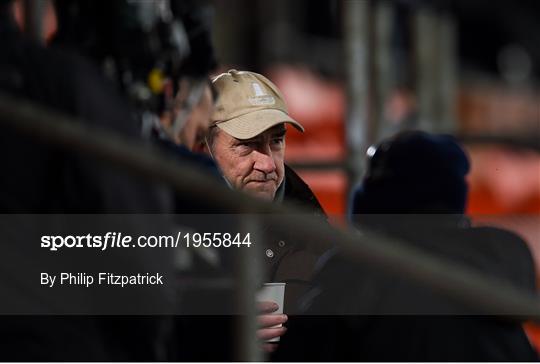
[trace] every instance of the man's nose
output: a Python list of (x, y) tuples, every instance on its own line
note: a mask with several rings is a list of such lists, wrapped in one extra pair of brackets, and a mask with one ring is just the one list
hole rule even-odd
[(261, 171), (267, 174), (274, 172), (276, 169), (276, 165), (272, 157), (272, 152), (270, 151), (255, 151), (255, 160), (254, 169)]

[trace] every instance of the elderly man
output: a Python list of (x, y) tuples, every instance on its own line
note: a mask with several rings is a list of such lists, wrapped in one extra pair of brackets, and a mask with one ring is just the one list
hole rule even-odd
[(290, 124), (300, 131), (304, 131), (302, 125), (290, 117), (283, 97), (275, 85), (262, 75), (252, 72), (231, 70), (218, 76), (213, 80), (213, 84), (220, 96), (213, 114), (208, 146), (210, 153), (220, 168), (225, 179), (232, 187), (263, 199), (278, 202), (284, 201), (298, 204), (313, 211), (324, 217), (324, 211), (308, 186), (288, 167), (284, 164), (286, 123)]
[[(207, 144), (209, 153), (217, 163), (224, 178), (231, 187), (268, 201), (283, 202), (299, 205), (326, 220), (326, 216), (321, 206), (311, 190), (294, 171), (284, 164), (285, 148), (286, 122), (301, 131), (305, 130), (302, 125), (290, 117), (283, 97), (275, 85), (262, 75), (252, 72), (231, 70), (218, 76), (213, 80), (213, 84), (220, 96), (216, 105)], [(286, 282), (284, 313), (295, 313), (296, 299), (308, 288), (314, 264), (321, 252), (311, 250), (300, 241), (291, 241), (282, 235), (278, 238), (269, 238), (265, 247), (265, 264), (270, 282)], [(263, 316), (260, 321), (264, 324), (272, 322)], [(271, 332), (261, 332), (265, 338), (272, 336)], [(284, 333), (275, 331), (274, 335), (278, 336)]]

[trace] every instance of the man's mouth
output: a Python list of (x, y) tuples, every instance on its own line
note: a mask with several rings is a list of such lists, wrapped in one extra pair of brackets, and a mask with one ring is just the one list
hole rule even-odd
[(268, 173), (270, 174), (262, 175), (264, 174), (253, 175), (249, 178), (247, 180), (246, 184), (249, 183), (276, 183), (277, 179), (277, 175), (273, 173)]

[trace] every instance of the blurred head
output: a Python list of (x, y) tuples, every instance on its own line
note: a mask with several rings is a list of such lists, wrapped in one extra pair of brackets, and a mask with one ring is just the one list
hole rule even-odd
[(183, 128), (181, 129), (178, 142), (193, 151), (194, 150), (200, 151), (204, 145), (204, 143), (211, 121), (211, 116), (213, 112), (214, 104), (214, 100), (210, 85), (206, 85), (204, 88), (203, 93), (199, 102), (193, 109), (189, 116), (187, 121)]
[(211, 40), (212, 6), (206, 1), (180, 0), (118, 0), (110, 2), (100, 1), (56, 0), (58, 5), (59, 31), (55, 40), (57, 44), (70, 48), (88, 57), (101, 66), (106, 76), (115, 81), (119, 87), (129, 98), (143, 121), (143, 133), (157, 131), (159, 135), (193, 150), (197, 145), (197, 140), (204, 140), (204, 135), (209, 126), (210, 116), (213, 111), (213, 94), (210, 90), (208, 78), (216, 63)]
[(453, 137), (445, 135), (432, 135), (418, 131), (401, 133), (380, 143), (374, 154), (369, 161), (367, 174), (353, 199), (352, 213), (357, 214), (369, 214), (434, 213), (460, 214), (464, 213), (467, 196), (467, 184), (465, 178), (470, 168), (468, 159), (465, 153)]
[[(212, 7), (204, 1), (172, 0), (131, 0), (101, 1), (57, 0), (59, 27), (55, 42), (86, 56), (98, 64), (109, 78), (113, 79), (132, 101), (139, 110), (160, 115), (165, 112), (172, 112), (171, 106), (178, 104), (175, 100), (178, 94), (187, 90), (180, 90), (183, 79), (205, 82), (216, 63), (211, 40)], [(197, 106), (195, 101), (191, 107)]]
[(287, 109), (283, 97), (275, 85), (263, 76), (252, 72), (241, 72), (232, 70), (215, 78), (213, 83), (219, 96), (212, 119), (212, 124), (208, 145), (210, 153), (220, 168), (225, 178), (233, 188), (241, 190), (266, 200), (272, 200), (284, 178), (284, 167), (286, 123), (291, 124), (303, 132), (303, 127), (288, 115)]
[[(172, 140), (177, 144), (182, 145), (193, 151), (202, 151), (205, 143), (205, 139), (211, 124), (211, 116), (214, 110), (215, 94), (212, 89), (212, 85), (208, 82), (201, 85), (202, 89), (200, 95), (196, 95), (198, 99), (193, 107), (186, 106), (186, 100), (189, 96), (189, 86), (182, 81), (175, 105), (170, 112), (166, 112), (162, 115), (161, 120), (164, 129), (169, 132)], [(180, 120), (181, 126), (177, 132), (174, 129), (175, 120), (179, 118), (185, 118), (184, 122)], [(182, 115), (184, 111), (187, 115)]]

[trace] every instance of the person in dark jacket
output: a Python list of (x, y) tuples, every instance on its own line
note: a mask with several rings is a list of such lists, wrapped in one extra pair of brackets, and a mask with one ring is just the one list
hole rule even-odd
[[(283, 339), (277, 354), (277, 360), (372, 361), (537, 361), (538, 357), (529, 342), (520, 324), (506, 316), (488, 316), (480, 310), (460, 304), (403, 276), (397, 277), (376, 266), (355, 264), (332, 250), (322, 259), (314, 283), (314, 287), (304, 298), (304, 314), (311, 316), (297, 322)], [(535, 292), (535, 277), (532, 256), (524, 241), (511, 232), (489, 227), (473, 227), (464, 215), (467, 192), (465, 177), (469, 169), (469, 162), (464, 152), (451, 136), (430, 135), (422, 132), (405, 132), (381, 143), (370, 160), (367, 173), (362, 184), (354, 193), (351, 219), (361, 231), (367, 229), (392, 237), (411, 248), (499, 280), (531, 293)], [(319, 329), (313, 334), (314, 322)]]
[[(211, 7), (203, 2), (176, 0), (162, 4), (158, 2), (138, 2), (120, 1), (113, 3), (83, 2), (76, 0), (57, 0), (59, 25), (53, 44), (90, 58), (131, 102), (144, 136), (156, 140), (161, 147), (181, 161), (185, 161), (212, 175), (217, 175), (217, 169), (212, 160), (200, 152), (217, 96), (209, 80), (209, 73), (217, 66), (211, 39)], [(183, 201), (183, 209), (177, 212), (192, 213), (187, 205), (194, 201)]]

